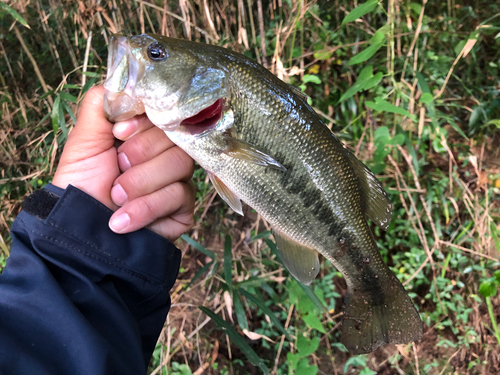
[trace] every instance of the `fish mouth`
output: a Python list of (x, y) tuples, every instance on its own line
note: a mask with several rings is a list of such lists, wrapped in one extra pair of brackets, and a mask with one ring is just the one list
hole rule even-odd
[[(112, 122), (125, 121), (135, 116), (145, 113), (150, 121), (155, 125), (166, 132), (176, 131), (180, 126), (184, 132), (196, 135), (206, 132), (216, 127), (223, 115), (224, 111), (227, 107), (224, 93), (215, 96), (212, 92), (209, 98), (205, 91), (189, 90), (188, 82), (163, 94), (163, 88), (152, 88), (154, 92), (145, 94), (146, 87), (136, 87), (148, 71), (153, 70), (152, 66), (146, 67), (147, 63), (143, 58), (143, 49), (152, 40), (134, 41), (120, 34), (116, 34), (111, 37), (108, 58), (108, 70), (106, 80), (104, 84), (105, 89), (103, 106), (106, 118)], [(194, 78), (192, 83), (195, 87), (209, 78), (220, 78), (213, 69), (204, 69)]]
[(213, 103), (196, 114), (181, 121), (180, 125), (184, 127), (190, 134), (195, 135), (200, 134), (216, 127), (222, 116), (223, 111), (225, 106), (224, 99), (220, 98)]
[(136, 98), (134, 88), (137, 83), (142, 77), (144, 73), (144, 69), (140, 66), (137, 60), (133, 58), (129, 52), (130, 48), (127, 41), (127, 37), (118, 34), (111, 37), (108, 59), (108, 70), (106, 80), (104, 84), (105, 90), (103, 107), (106, 117), (112, 122), (124, 121), (136, 115), (139, 115), (145, 112), (144, 104)]

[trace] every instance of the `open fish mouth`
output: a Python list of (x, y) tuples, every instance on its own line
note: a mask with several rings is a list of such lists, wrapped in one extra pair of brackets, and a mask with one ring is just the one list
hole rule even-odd
[(135, 86), (144, 74), (144, 70), (135, 58), (129, 52), (130, 48), (126, 37), (118, 35), (112, 37), (110, 44), (108, 59), (108, 70), (106, 80), (104, 84), (105, 90), (103, 107), (106, 115), (111, 122), (115, 122), (124, 121), (145, 112), (145, 106), (135, 95)]
[(221, 119), (224, 106), (224, 101), (222, 98), (216, 100), (213, 104), (203, 109), (195, 115), (185, 119), (181, 121), (180, 125), (182, 126), (193, 135), (200, 134), (215, 127)]
[[(111, 122), (125, 121), (137, 115), (146, 114), (152, 123), (165, 131), (173, 131), (180, 127), (186, 132), (195, 135), (203, 133), (215, 127), (220, 120), (226, 107), (224, 98), (226, 93), (221, 90), (218, 96), (215, 92), (207, 93), (202, 89), (215, 80), (222, 79), (218, 71), (208, 69), (195, 73), (192, 83), (170, 88), (160, 82), (153, 86), (149, 81), (147, 88), (141, 83), (146, 71), (153, 71), (159, 67), (148, 61), (146, 52), (148, 45), (155, 44), (148, 35), (141, 38), (130, 38), (120, 35), (115, 35), (111, 38), (108, 59), (108, 70), (105, 83), (104, 110), (107, 117)], [(190, 86), (196, 86), (197, 90), (188, 91)], [(186, 107), (186, 101), (191, 103)]]

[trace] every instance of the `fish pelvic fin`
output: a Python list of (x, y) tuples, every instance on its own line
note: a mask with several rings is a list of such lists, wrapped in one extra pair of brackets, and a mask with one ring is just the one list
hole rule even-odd
[(366, 217), (370, 219), (379, 227), (386, 231), (390, 224), (392, 217), (392, 205), (383, 187), (373, 173), (358, 159), (355, 156), (350, 150), (346, 150), (348, 154), (348, 158), (353, 168), (358, 180), (359, 184), (363, 210)]
[(207, 171), (207, 173), (214, 187), (222, 199), (230, 206), (232, 210), (241, 215), (244, 216), (242, 206), (241, 200), (220, 180), (217, 176), (212, 173)]
[(397, 278), (392, 274), (384, 289), (383, 294), (374, 299), (371, 291), (348, 290), (345, 301), (344, 317), (342, 323), (341, 341), (352, 354), (370, 353), (383, 344), (405, 344), (420, 340), (423, 335), (423, 324), (417, 311), (410, 298)]

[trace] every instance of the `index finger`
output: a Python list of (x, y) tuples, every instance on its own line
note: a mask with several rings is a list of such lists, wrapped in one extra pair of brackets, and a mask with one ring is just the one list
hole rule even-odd
[(145, 114), (142, 115), (135, 116), (127, 120), (118, 122), (114, 124), (113, 129), (113, 133), (116, 138), (123, 141), (129, 139), (135, 135), (143, 132), (155, 126), (153, 124)]

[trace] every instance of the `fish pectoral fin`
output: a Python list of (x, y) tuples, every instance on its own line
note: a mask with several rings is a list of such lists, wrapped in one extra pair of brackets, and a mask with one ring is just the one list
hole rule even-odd
[(234, 158), (251, 162), (255, 164), (283, 171), (286, 171), (286, 168), (269, 155), (258, 148), (258, 147), (244, 141), (236, 139), (226, 134), (224, 137), (227, 146), (223, 153)]
[(288, 84), (289, 88), (297, 95), (303, 99), (303, 100), (307, 102), (308, 98), (309, 99), (311, 98), (298, 87), (291, 84)]
[(306, 285), (309, 285), (316, 277), (319, 271), (319, 265), (318, 252), (310, 248), (304, 246), (284, 235), (274, 230), (273, 234), (276, 240), (276, 244), (284, 264), (289, 271), (297, 280)]
[(355, 157), (353, 153), (347, 150), (349, 159), (357, 177), (359, 182), (361, 197), (364, 209), (365, 216), (370, 219), (379, 227), (386, 231), (389, 226), (392, 218), (392, 205), (383, 187), (375, 176), (360, 160)]
[(242, 204), (240, 199), (220, 180), (217, 176), (212, 173), (207, 171), (207, 173), (214, 187), (223, 200), (237, 213), (244, 216), (242, 209)]

